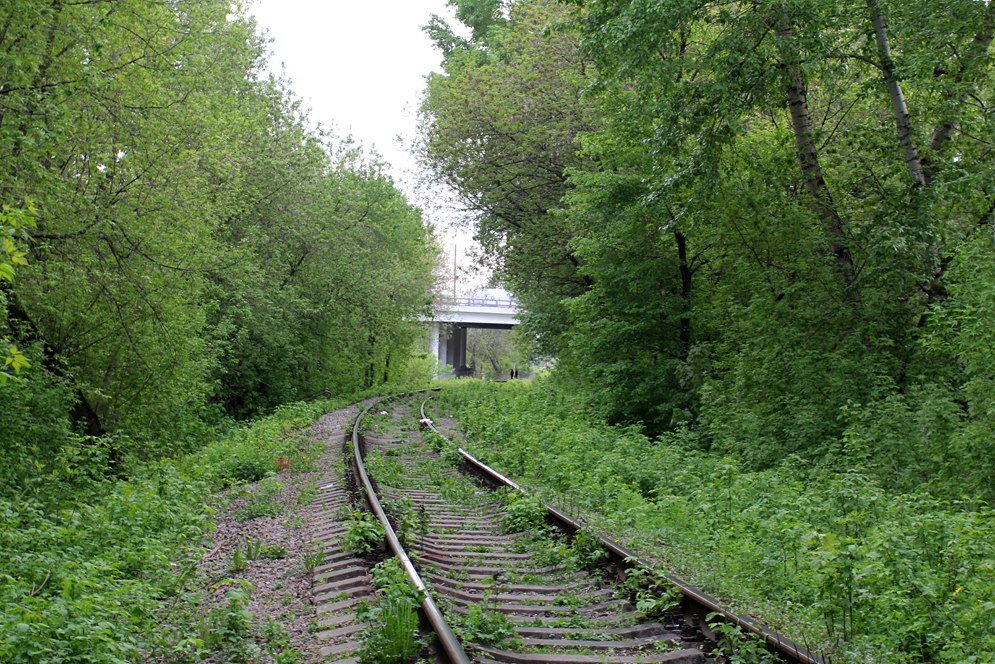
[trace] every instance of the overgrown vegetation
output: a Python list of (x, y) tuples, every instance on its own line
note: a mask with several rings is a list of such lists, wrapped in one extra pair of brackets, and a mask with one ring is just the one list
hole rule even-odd
[(556, 358), (558, 373), (590, 397), (585, 404), (611, 423), (640, 424), (652, 435), (692, 424), (706, 445), (755, 469), (776, 466), (792, 453), (812, 462), (840, 453), (887, 485), (906, 492), (928, 482), (933, 494), (995, 498), (992, 347), (995, 343), (995, 173), (991, 151), (995, 5), (972, 0), (925, 6), (916, 0), (754, 2), (708, 2), (593, 0), (452, 0), (461, 25), (453, 28), (437, 17), (428, 28), (444, 57), (443, 73), (430, 77), (425, 95), (422, 156), (437, 177), (455, 189), (469, 210), (487, 261), (524, 306), (521, 328), (534, 356)]
[[(15, 499), (0, 499), (0, 660), (12, 662), (61, 661), (132, 661), (143, 653), (164, 649), (177, 657), (193, 657), (219, 649), (246, 632), (245, 595), (252, 589), (233, 586), (228, 606), (208, 615), (201, 636), (193, 624), (198, 617), (184, 614), (184, 608), (196, 605), (186, 588), (201, 541), (208, 530), (214, 509), (212, 495), (231, 484), (274, 475), (279, 457), (297, 458), (310, 452), (299, 437), (287, 435), (289, 430), (308, 423), (337, 403), (318, 402), (284, 406), (271, 416), (234, 429), (204, 449), (176, 459), (151, 462), (133, 469), (130, 481), (106, 477), (105, 459), (99, 455), (75, 455), (39, 475), (38, 482), (49, 486), (49, 491), (23, 494)], [(244, 568), (252, 556), (279, 556), (279, 551), (260, 542), (246, 542), (232, 562), (232, 574)], [(196, 635), (167, 643), (160, 623), (172, 620), (186, 621), (178, 631)]]
[(343, 542), (346, 549), (358, 556), (364, 556), (368, 555), (384, 546), (385, 536), (382, 526), (375, 516), (369, 512), (359, 511), (354, 511), (349, 519), (345, 521), (346, 531)]
[(493, 603), (486, 596), (483, 601), (469, 606), (463, 614), (451, 609), (447, 614), (447, 620), (461, 642), (499, 648), (512, 648), (521, 640), (514, 628), (514, 626), (504, 614), (493, 607)]
[(634, 538), (691, 578), (783, 624), (812, 644), (857, 661), (985, 661), (995, 657), (990, 627), (995, 600), (992, 505), (995, 500), (995, 192), (992, 160), (995, 3), (966, 0), (931, 5), (913, 0), (726, 2), (587, 0), (453, 0), (458, 26), (436, 17), (427, 28), (444, 56), (443, 72), (428, 79), (421, 157), (469, 208), (485, 260), (524, 306), (520, 336), (534, 357), (556, 359), (552, 377), (533, 392), (460, 386), (453, 393), (473, 450), (513, 475), (555, 492), (566, 509), (603, 514), (605, 527)]
[[(574, 503), (596, 526), (746, 611), (759, 614), (809, 646), (856, 662), (983, 661), (995, 656), (995, 645), (990, 628), (995, 601), (995, 510), (980, 500), (937, 498), (924, 487), (915, 492), (899, 492), (847, 461), (829, 460), (814, 465), (795, 458), (774, 468), (756, 471), (736, 459), (704, 450), (698, 433), (686, 428), (651, 439), (633, 428), (610, 427), (585, 413), (573, 390), (560, 390), (549, 380), (534, 386), (461, 381), (442, 392), (434, 409), (451, 408), (466, 431), (465, 445), (477, 457), (521, 481), (554, 503)], [(654, 612), (671, 601), (665, 594), (649, 593), (638, 599), (645, 610)]]
[(349, 393), (431, 370), (415, 348), (420, 332), (415, 321), (429, 301), (435, 251), (426, 222), (395, 187), (380, 160), (346, 137), (334, 137), (311, 122), (285, 81), (266, 76), (265, 44), (245, 10), (226, 1), (76, 3), (18, 0), (0, 8), (2, 84), (0, 102), (0, 336), (0, 451), (7, 460), (0, 472), (0, 494), (36, 490), (35, 481), (68, 456), (103, 456), (110, 473), (125, 474), (130, 456), (148, 459), (191, 450), (207, 441), (226, 418), (249, 418), (294, 400)]
[[(286, 431), (311, 421), (334, 403), (284, 403), (360, 392), (393, 380), (428, 380), (430, 367), (417, 353), (417, 316), (428, 303), (434, 249), (425, 219), (395, 187), (380, 160), (346, 137), (334, 137), (312, 123), (285, 81), (266, 75), (265, 43), (242, 6), (222, 0), (84, 2), (17, 0), (0, 8), (0, 375), (0, 661), (134, 661), (162, 647), (180, 659), (200, 660), (223, 648), (235, 659), (254, 660), (262, 653), (288, 663), (294, 655), (275, 645), (235, 653), (235, 641), (287, 642), (276, 623), (248, 636), (245, 587), (233, 587), (228, 604), (159, 644), (163, 607), (196, 604), (183, 590), (198, 545), (209, 526), (215, 492), (258, 481), (237, 517), (246, 520), (279, 514), (281, 486), (271, 475), (314, 468), (309, 448)], [(279, 547), (248, 539), (233, 554), (229, 567), (234, 574), (259, 557), (280, 557)], [(300, 499), (313, 499), (313, 485)]]
[(377, 595), (374, 602), (364, 605), (358, 612), (359, 619), (369, 624), (361, 634), (362, 646), (358, 659), (365, 664), (406, 664), (425, 646), (419, 634), (418, 608), (423, 599), (420, 593), (414, 588), (397, 559), (391, 558), (374, 566), (372, 573)]

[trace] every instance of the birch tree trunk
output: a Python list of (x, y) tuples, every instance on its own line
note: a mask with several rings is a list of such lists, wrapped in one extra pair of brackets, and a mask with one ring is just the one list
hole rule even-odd
[(899, 140), (908, 170), (919, 187), (929, 186), (929, 180), (924, 170), (918, 149), (916, 145), (911, 125), (910, 115), (903, 91), (896, 75), (888, 37), (886, 21), (877, 0), (866, 0), (874, 30), (880, 66), (890, 97)]
[(813, 139), (813, 124), (807, 98), (807, 84), (796, 47), (791, 43), (794, 31), (787, 17), (783, 15), (779, 20), (776, 32), (779, 40), (779, 48), (787, 76), (786, 93), (799, 163), (802, 173), (804, 186), (811, 198), (813, 207), (825, 226), (828, 236), (828, 247), (841, 271), (845, 284), (850, 286), (855, 278), (852, 255), (846, 245), (845, 223), (836, 210), (831, 192), (824, 178), (817, 147)]

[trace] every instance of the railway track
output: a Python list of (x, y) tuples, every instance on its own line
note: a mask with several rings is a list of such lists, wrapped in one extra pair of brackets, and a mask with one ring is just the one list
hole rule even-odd
[(445, 440), (429, 420), (427, 433), (419, 430), (419, 420), (425, 423), (425, 393), (385, 400), (365, 409), (356, 419), (352, 439), (355, 482), (385, 529), (390, 551), (397, 557), (414, 586), (425, 593), (421, 611), (427, 630), (437, 634), (434, 654), (441, 662), (468, 663), (608, 663), (665, 662), (693, 664), (725, 661), (715, 648), (720, 636), (710, 627), (706, 615), (717, 615), (762, 639), (783, 661), (813, 664), (822, 660), (749, 620), (732, 614), (692, 587), (672, 577), (656, 578), (642, 572), (632, 553), (599, 536), (592, 544), (606, 559), (585, 568), (583, 550), (591, 554), (592, 536), (587, 534), (585, 548), (570, 544), (580, 525), (555, 508), (525, 496), (517, 485)]

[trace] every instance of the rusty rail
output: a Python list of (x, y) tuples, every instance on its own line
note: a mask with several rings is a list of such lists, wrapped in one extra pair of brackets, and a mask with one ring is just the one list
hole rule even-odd
[(390, 549), (401, 564), (415, 588), (424, 595), (421, 606), (425, 618), (437, 635), (444, 656), (450, 664), (470, 664), (471, 661), (429, 593), (427, 588), (400, 542), (378, 498), (366, 471), (359, 430), (362, 419), (375, 406), (385, 399), (380, 399), (368, 405), (357, 417), (354, 424), (352, 437), (353, 449), (353, 464), (363, 492), (369, 505), (384, 529)]

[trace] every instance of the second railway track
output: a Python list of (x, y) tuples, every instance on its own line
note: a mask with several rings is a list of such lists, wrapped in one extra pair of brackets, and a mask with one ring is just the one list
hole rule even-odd
[[(354, 429), (353, 445), (357, 453), (357, 485), (371, 495), (370, 504), (387, 527), (389, 542), (416, 586), (426, 591), (425, 616), (440, 640), (435, 650), (441, 661), (458, 662), (561, 663), (724, 662), (715, 650), (717, 636), (704, 617), (716, 609), (707, 598), (677, 581), (673, 595), (681, 600), (661, 611), (638, 611), (631, 600), (635, 587), (620, 582), (625, 564), (584, 569), (572, 553), (567, 539), (550, 526), (522, 527), (536, 503), (522, 497), (501, 500), (498, 494), (458, 468), (472, 462), (506, 484), (515, 485), (434, 435), (418, 430), (425, 394), (386, 399), (361, 414)], [(751, 630), (788, 662), (814, 662), (818, 659), (749, 621), (720, 610), (724, 619)], [(618, 562), (628, 553), (606, 540), (607, 549)]]

